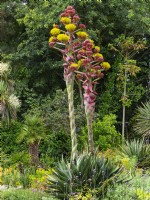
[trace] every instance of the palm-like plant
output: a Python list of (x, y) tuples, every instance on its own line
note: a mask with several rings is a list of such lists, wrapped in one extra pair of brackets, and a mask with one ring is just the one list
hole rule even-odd
[(89, 155), (83, 154), (78, 157), (76, 163), (70, 163), (66, 162), (63, 160), (59, 163), (58, 164), (53, 171), (53, 174), (48, 177), (49, 182), (48, 185), (48, 191), (52, 193), (54, 195), (61, 199), (70, 199), (70, 197), (80, 191), (83, 193), (87, 193), (85, 188), (89, 188), (97, 191), (97, 195), (101, 195), (110, 183), (111, 184), (112, 184), (117, 181), (123, 181), (119, 179), (120, 171), (121, 173), (121, 168), (114, 166), (108, 159), (104, 159), (104, 157), (99, 157), (95, 155), (96, 156)]
[(26, 115), (23, 127), (22, 126), (22, 130), (17, 139), (18, 143), (19, 142), (25, 141), (29, 146), (29, 152), (31, 160), (31, 165), (37, 165), (39, 162), (39, 145), (41, 140), (45, 137), (46, 133), (45, 126), (43, 120), (38, 116), (29, 114), (27, 115)]
[(150, 100), (148, 103), (147, 101), (144, 105), (143, 103), (143, 106), (139, 107), (137, 111), (138, 111), (136, 118), (136, 122), (134, 126), (134, 130), (139, 134), (146, 136), (146, 135), (150, 135)]
[(142, 141), (138, 140), (135, 140), (131, 141), (126, 141), (124, 145), (120, 146), (120, 148), (118, 152), (118, 153), (121, 157), (125, 157), (134, 158), (134, 156), (137, 160), (137, 166), (140, 167), (150, 167), (150, 145), (146, 145), (142, 139)]

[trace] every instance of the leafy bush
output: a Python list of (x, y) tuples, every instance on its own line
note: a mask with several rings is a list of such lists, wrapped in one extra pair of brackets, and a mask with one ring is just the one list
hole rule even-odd
[(2, 168), (1, 166), (1, 180), (2, 184), (9, 186), (7, 187), (11, 186), (15, 187), (20, 185), (20, 172), (18, 171), (19, 170), (12, 167), (6, 168)]
[[(109, 148), (114, 147), (116, 147), (116, 145), (119, 145), (121, 140), (121, 136), (119, 132), (118, 133), (115, 127), (116, 122), (117, 123), (116, 119), (116, 115), (112, 114), (108, 115), (105, 115), (101, 121), (99, 120), (101, 119), (95, 119), (97, 120), (93, 122), (93, 132), (95, 144), (97, 146), (99, 146), (100, 150), (104, 151)], [(83, 128), (82, 133), (83, 131), (83, 138), (85, 141), (87, 133), (87, 128)]]
[(148, 173), (144, 174), (143, 174), (136, 172), (136, 174), (132, 180), (125, 184), (117, 184), (112, 188), (111, 186), (109, 187), (105, 196), (102, 200), (123, 200), (121, 199), (128, 200), (149, 200), (150, 198), (149, 199), (150, 192), (149, 194), (150, 177)]
[[(44, 165), (47, 163), (53, 164), (54, 161), (58, 161), (62, 156), (63, 154), (63, 157), (68, 158), (70, 156), (71, 148), (71, 141), (70, 134), (67, 133), (63, 131), (54, 132), (50, 131), (52, 132), (48, 132), (46, 137), (44, 141), (43, 140), (40, 147), (41, 157), (40, 155), (43, 166)], [(49, 159), (49, 160), (47, 159), (48, 157)]]
[(108, 159), (104, 159), (104, 157), (98, 157), (96, 154), (94, 157), (90, 155), (85, 154), (81, 154), (83, 155), (80, 155), (75, 163), (70, 163), (66, 162), (63, 160), (60, 162), (58, 164), (52, 171), (53, 171), (52, 175), (48, 176), (49, 183), (48, 183), (47, 187), (47, 191), (52, 193), (54, 195), (61, 199), (63, 198), (67, 199), (71, 198), (72, 195), (78, 194), (79, 190), (84, 196), (88, 191), (86, 190), (92, 189), (90, 190), (96, 189), (96, 194), (94, 195), (100, 195), (104, 192), (108, 185), (112, 184), (112, 186), (115, 182), (119, 182), (123, 180), (119, 178), (119, 177), (121, 170), (119, 167), (114, 166), (114, 164)]
[[(4, 167), (8, 167), (16, 162), (14, 161), (16, 160), (12, 160), (11, 155), (20, 152), (24, 151), (26, 148), (25, 144), (23, 143), (20, 145), (17, 144), (16, 141), (17, 134), (20, 133), (22, 124), (16, 121), (12, 121), (9, 126), (4, 127), (0, 127), (1, 139), (1, 152), (3, 153), (2, 156), (1, 161), (1, 165)], [(7, 159), (8, 158), (10, 159)]]
[(38, 168), (35, 173), (35, 174), (30, 175), (29, 177), (31, 185), (31, 188), (36, 189), (39, 191), (43, 191), (45, 188), (45, 186), (47, 182), (47, 177), (51, 172), (51, 170), (45, 170), (41, 168)]
[(134, 141), (126, 141), (126, 142), (123, 146), (119, 146), (121, 147), (119, 148), (118, 153), (122, 158), (126, 157), (130, 158), (134, 158), (138, 160), (137, 161), (136, 165), (139, 167), (150, 167), (150, 145), (148, 145), (144, 144), (144, 141), (136, 140), (132, 140)]

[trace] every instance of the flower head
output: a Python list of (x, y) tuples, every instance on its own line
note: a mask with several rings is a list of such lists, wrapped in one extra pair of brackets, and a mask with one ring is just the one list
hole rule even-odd
[(76, 33), (79, 38), (84, 40), (85, 39), (89, 36), (88, 35), (87, 33), (82, 31), (79, 31)]
[(68, 17), (61, 17), (60, 21), (64, 24), (70, 24), (71, 23), (71, 19)]
[(19, 97), (17, 97), (13, 94), (10, 95), (8, 100), (11, 106), (16, 109), (20, 107), (20, 102), (18, 98)]
[(58, 41), (65, 42), (67, 42), (70, 38), (68, 35), (64, 34), (59, 34), (57, 37)]
[(4, 73), (9, 71), (9, 65), (6, 63), (4, 63), (0, 62), (0, 75), (2, 75)]
[(52, 42), (56, 42), (57, 38), (55, 36), (51, 36), (49, 39), (49, 43)]
[(93, 59), (94, 58), (99, 61), (103, 61), (103, 55), (99, 53), (94, 53), (93, 55)]
[(71, 63), (70, 68), (74, 70), (75, 70), (79, 69), (80, 65), (77, 63)]
[(104, 62), (100, 65), (106, 70), (109, 70), (110, 68), (110, 64), (108, 62)]
[(54, 29), (51, 29), (50, 33), (52, 34), (50, 35), (56, 36), (60, 34), (60, 29), (58, 28), (53, 28)]
[(77, 27), (73, 24), (67, 24), (65, 27), (66, 30), (70, 32), (73, 32), (76, 28)]

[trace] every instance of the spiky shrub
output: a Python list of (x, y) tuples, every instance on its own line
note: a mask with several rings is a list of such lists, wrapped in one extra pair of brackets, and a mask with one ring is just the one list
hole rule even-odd
[(60, 199), (64, 198), (65, 199), (70, 199), (70, 197), (76, 194), (81, 190), (82, 194), (87, 193), (86, 188), (93, 190), (95, 190), (99, 196), (104, 192), (108, 185), (115, 183), (117, 181), (121, 181), (119, 177), (121, 170), (122, 169), (114, 165), (113, 164), (110, 160), (106, 159), (103, 157), (98, 157), (97, 155), (93, 155), (95, 156), (83, 154), (78, 157), (76, 163), (70, 163), (66, 162), (62, 159), (54, 169), (52, 175), (48, 176), (48, 180), (47, 191), (58, 197)]
[(122, 158), (124, 157), (128, 157), (132, 159), (132, 158), (136, 158), (137, 162), (136, 163), (137, 167), (150, 167), (150, 145), (146, 145), (142, 139), (142, 141), (138, 140), (134, 140), (132, 141), (126, 141), (124, 145), (122, 146), (120, 146), (118, 153)]
[(134, 125), (134, 128), (135, 132), (141, 135), (147, 136), (145, 135), (150, 135), (150, 101), (148, 102), (147, 102), (140, 107), (139, 106), (137, 110), (136, 121)]

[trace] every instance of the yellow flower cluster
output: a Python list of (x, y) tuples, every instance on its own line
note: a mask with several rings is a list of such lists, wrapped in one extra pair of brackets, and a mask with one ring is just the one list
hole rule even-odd
[(150, 193), (148, 192), (143, 191), (143, 189), (137, 189), (136, 192), (137, 195), (139, 200), (149, 200), (150, 198)]
[(52, 35), (49, 39), (49, 42), (53, 42), (55, 38), (56, 39), (57, 38), (53, 36)]
[(125, 167), (128, 166), (130, 159), (128, 157), (124, 157), (126, 158), (121, 159), (121, 162)]
[(4, 176), (9, 174), (12, 173), (13, 168), (11, 167), (9, 168), (4, 169), (4, 174), (3, 172)]
[(93, 57), (98, 57), (103, 59), (103, 55), (99, 53), (95, 53), (94, 55), (93, 53)]
[(70, 67), (78, 69), (80, 68), (80, 65), (76, 63), (72, 63), (70, 66)]
[(61, 17), (60, 21), (65, 24), (70, 24), (71, 23), (71, 19), (67, 17)]
[(110, 64), (108, 62), (104, 62), (100, 65), (106, 70), (109, 70), (110, 68)]
[(98, 52), (100, 52), (100, 47), (99, 46), (95, 46), (95, 50)]
[(66, 30), (70, 32), (73, 32), (76, 28), (77, 27), (73, 24), (67, 24), (65, 27)]
[(67, 42), (70, 38), (68, 35), (64, 34), (59, 34), (57, 37), (58, 41), (65, 42)]
[(50, 35), (56, 36), (60, 34), (60, 29), (58, 28), (53, 28), (54, 29), (51, 29), (50, 33), (52, 34)]
[(81, 39), (85, 39), (89, 36), (88, 35), (86, 32), (80, 31), (76, 33), (79, 38)]

